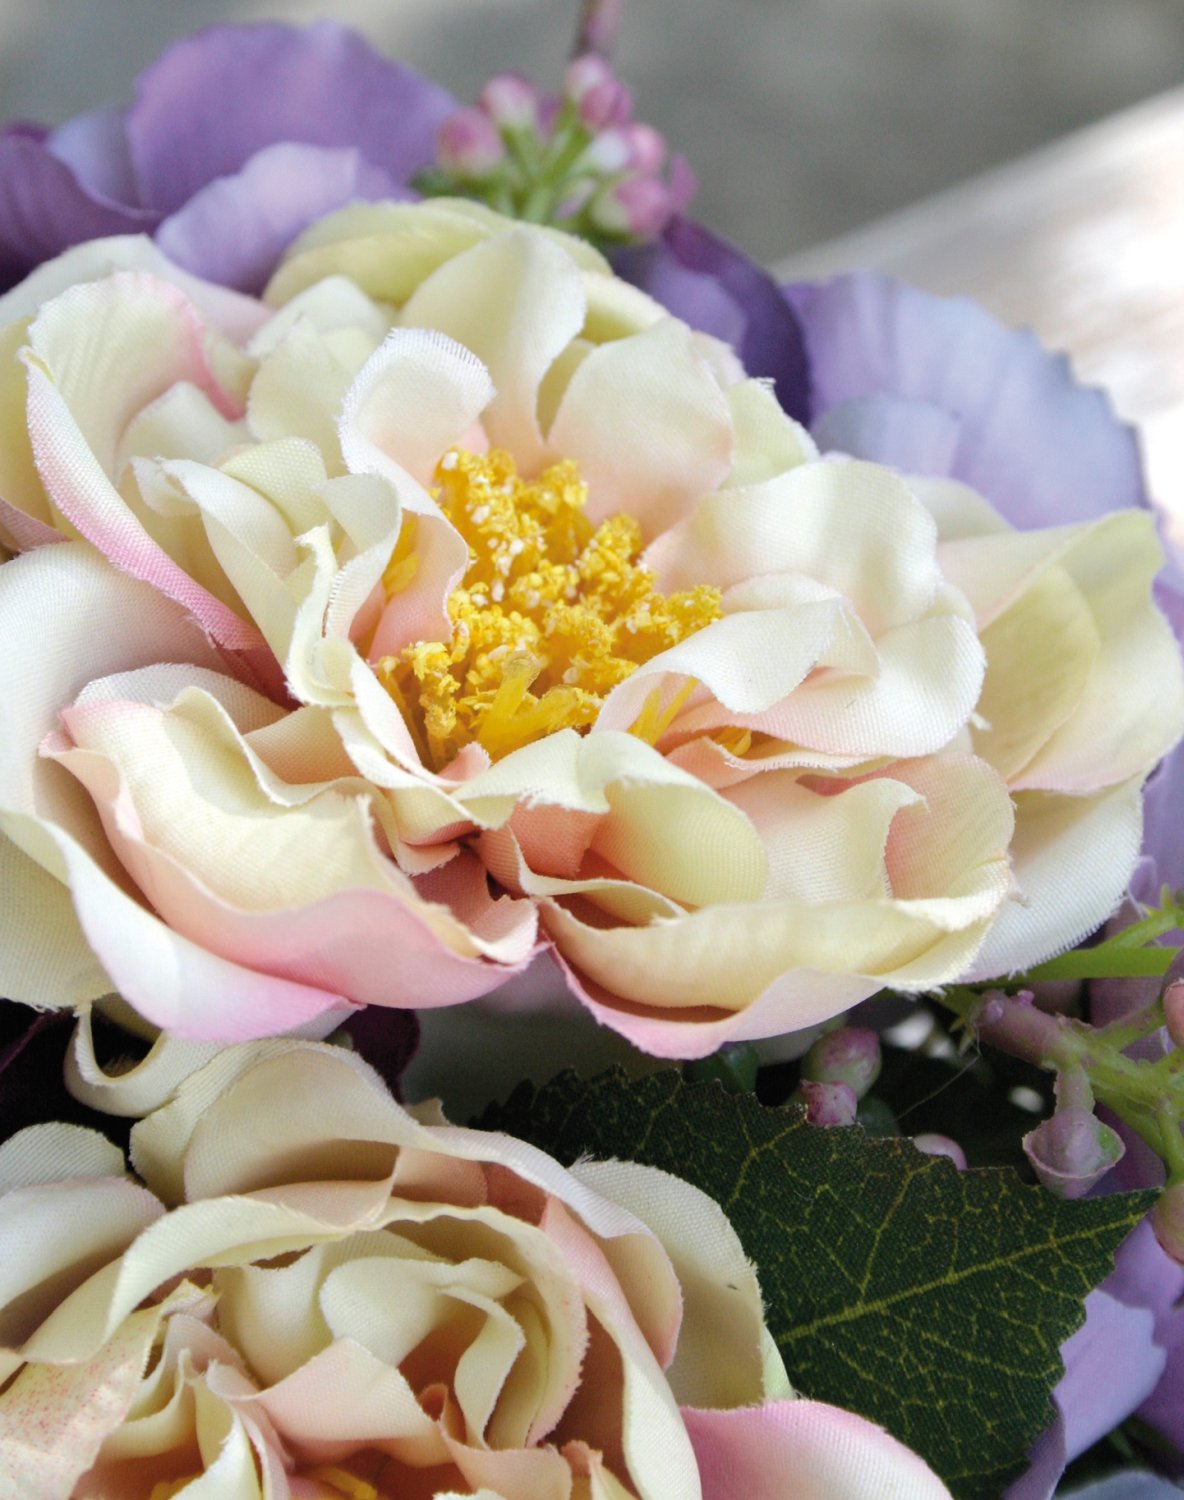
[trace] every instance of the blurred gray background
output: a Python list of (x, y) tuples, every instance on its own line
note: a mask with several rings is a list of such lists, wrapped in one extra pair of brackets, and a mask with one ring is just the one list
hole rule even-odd
[[(839, 234), (1184, 80), (1184, 3), (1180, 0), (629, 0), (618, 50), (619, 69), (635, 91), (638, 116), (658, 126), (691, 160), (702, 182), (695, 214), (766, 262)], [(521, 69), (545, 84), (558, 79), (574, 32), (578, 0), (337, 0), (68, 0), (0, 0), (0, 117), (58, 121), (100, 103), (129, 96), (134, 75), (176, 36), (221, 19), (307, 21), (327, 13), (358, 28), (380, 49), (429, 73), (467, 103), (490, 71)]]

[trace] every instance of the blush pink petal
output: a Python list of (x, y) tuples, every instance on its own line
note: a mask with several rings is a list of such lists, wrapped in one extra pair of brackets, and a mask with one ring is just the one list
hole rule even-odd
[[(148, 582), (191, 612), (212, 640), (232, 649), (254, 649), (264, 645), (260, 631), (191, 578), (146, 531), (112, 483), (118, 443), (129, 421), (151, 401), (182, 380), (196, 385), (227, 416), (236, 413), (230, 397), (216, 382), (203, 345), (204, 328), (195, 309), (178, 289), (144, 276), (119, 274), (102, 283), (73, 288), (46, 306), (30, 328), (28, 423), (30, 438), (39, 473), (51, 499), (68, 521), (122, 571)], [(79, 327), (86, 328), (86, 338), (79, 341)]]
[(950, 1492), (919, 1457), (877, 1426), (856, 1415), (816, 1401), (792, 1400), (721, 1412), (684, 1407), (681, 1411), (699, 1463), (703, 1500), (950, 1500)]
[(510, 450), (521, 472), (530, 475), (550, 456), (543, 448), (537, 414), (540, 385), (551, 366), (581, 330), (587, 305), (578, 269), (570, 256), (545, 236), (515, 228), (459, 254), (425, 279), (400, 312), (403, 326), (437, 329), (473, 352), (489, 372), (497, 394), (483, 415), (483, 425), (491, 445)]
[[(697, 498), (718, 488), (732, 467), (734, 437), (727, 401), (710, 368), (696, 348), (691, 330), (669, 318), (640, 333), (597, 347), (583, 359), (570, 380), (547, 435), (549, 457), (574, 459), (589, 490), (588, 515), (594, 522), (621, 511), (637, 519), (647, 541), (674, 523)], [(668, 438), (676, 433), (677, 447)]]

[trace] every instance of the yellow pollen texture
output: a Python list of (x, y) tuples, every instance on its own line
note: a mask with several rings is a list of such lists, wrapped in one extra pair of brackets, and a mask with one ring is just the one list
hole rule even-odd
[[(621, 514), (594, 526), (583, 513), (588, 493), (573, 461), (561, 461), (532, 481), (521, 478), (509, 454), (496, 450), (482, 456), (454, 448), (444, 455), (436, 471), (436, 501), (469, 545), (469, 568), (447, 602), (453, 629), (451, 642), (418, 642), (378, 662), (379, 676), (403, 713), (426, 763), (440, 770), (468, 743), (476, 741), (495, 759), (561, 728), (588, 729), (608, 693), (643, 663), (720, 617), (720, 591), (707, 584), (663, 597), (639, 558), (643, 544), (638, 522)], [(384, 579), (389, 597), (414, 578), (413, 530), (406, 527)]]

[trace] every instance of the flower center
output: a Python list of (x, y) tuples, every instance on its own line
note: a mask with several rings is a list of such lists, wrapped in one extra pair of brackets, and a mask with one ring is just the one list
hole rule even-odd
[[(588, 491), (572, 461), (561, 461), (532, 481), (520, 478), (510, 455), (497, 450), (481, 456), (457, 449), (445, 454), (436, 470), (438, 504), (469, 545), (469, 567), (447, 603), (453, 629), (451, 642), (417, 642), (378, 662), (379, 678), (400, 708), (426, 764), (440, 770), (468, 743), (476, 741), (495, 759), (563, 727), (584, 731), (594, 722), (606, 695), (640, 665), (720, 617), (720, 591), (707, 584), (663, 597), (643, 562), (640, 526), (633, 518), (619, 514), (594, 526), (583, 513)], [(408, 583), (414, 572), (415, 522), (408, 520), (383, 580), (389, 597)], [(640, 721), (634, 730), (650, 739)]]

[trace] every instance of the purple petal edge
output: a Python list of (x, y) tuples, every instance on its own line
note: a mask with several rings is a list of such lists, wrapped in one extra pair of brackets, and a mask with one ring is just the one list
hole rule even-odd
[(843, 275), (823, 283), (789, 285), (784, 293), (800, 317), (813, 381), (812, 421), (831, 408), (863, 397), (882, 394), (939, 407), (961, 424), (950, 473), (983, 494), (1013, 524), (1030, 527), (1087, 519), (1126, 506), (1147, 504), (1135, 433), (1117, 419), (1105, 394), (1077, 385), (1065, 357), (1047, 352), (1031, 332), (1010, 330), (968, 299), (943, 299), (874, 272)]
[(615, 251), (612, 258), (617, 273), (643, 290), (689, 325), (732, 344), (749, 376), (771, 378), (783, 408), (798, 421), (806, 421), (810, 410), (810, 371), (797, 316), (769, 274), (734, 247), (691, 220), (677, 217), (668, 225), (661, 238), (651, 244)]
[(184, 269), (216, 283), (254, 294), (261, 292), (286, 247), (313, 221), (355, 200), (372, 200), (406, 196), (385, 172), (363, 160), (358, 151), (283, 142), (259, 150), (238, 173), (209, 182), (161, 225), (155, 239), (165, 254)]
[(257, 151), (281, 141), (358, 149), (367, 160), (401, 183), (434, 159), (436, 128), (457, 106), (451, 96), (426, 79), (381, 57), (359, 35), (336, 23), (322, 20), (304, 30), (281, 23), (213, 26), (173, 45), (139, 78), (137, 97), (128, 114), (128, 138), (143, 201), (173, 213), (212, 179), (233, 175)]

